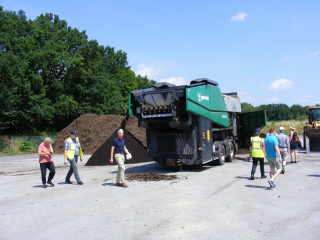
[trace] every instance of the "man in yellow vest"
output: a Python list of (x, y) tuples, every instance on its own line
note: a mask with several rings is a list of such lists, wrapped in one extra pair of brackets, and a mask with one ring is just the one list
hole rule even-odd
[(77, 136), (78, 134), (75, 130), (71, 131), (70, 136), (69, 138), (65, 140), (64, 147), (64, 164), (70, 163), (70, 168), (67, 174), (65, 182), (71, 184), (73, 183), (70, 180), (71, 177), (73, 173), (77, 182), (79, 185), (83, 185), (83, 183), (80, 179), (77, 166), (78, 156), (80, 157), (80, 161), (82, 161), (82, 157), (83, 155), (79, 139)]
[(250, 149), (250, 156), (252, 156), (253, 162), (253, 164), (251, 174), (251, 180), (254, 180), (254, 176), (258, 162), (259, 161), (260, 162), (260, 166), (261, 178), (266, 178), (264, 170), (264, 159), (266, 154), (265, 151), (264, 143), (263, 139), (259, 137), (260, 131), (259, 129), (255, 129), (254, 135), (256, 136), (252, 137), (251, 136)]

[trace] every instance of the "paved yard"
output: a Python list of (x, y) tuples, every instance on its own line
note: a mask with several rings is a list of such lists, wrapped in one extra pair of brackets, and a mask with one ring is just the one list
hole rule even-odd
[[(288, 164), (284, 175), (280, 175), (275, 182), (277, 188), (271, 189), (266, 179), (249, 180), (252, 162), (246, 162), (246, 155), (239, 155), (235, 161), (222, 166), (186, 167), (183, 172), (171, 172), (153, 163), (141, 163), (127, 166), (126, 173), (154, 173), (177, 174), (179, 178), (175, 180), (154, 182), (144, 182), (136, 181), (128, 182), (129, 188), (114, 187), (117, 166), (85, 167), (83, 163), (79, 163), (79, 172), (84, 186), (63, 184), (68, 167), (63, 165), (63, 155), (53, 155), (56, 168), (55, 187), (42, 188), (37, 155), (11, 156), (0, 157), (0, 221), (0, 239), (199, 239), (320, 239), (320, 158), (319, 153), (306, 154), (300, 150), (298, 164)], [(255, 176), (260, 177), (259, 165)], [(269, 174), (269, 165), (265, 164), (265, 169)], [(85, 162), (90, 156), (85, 156)]]

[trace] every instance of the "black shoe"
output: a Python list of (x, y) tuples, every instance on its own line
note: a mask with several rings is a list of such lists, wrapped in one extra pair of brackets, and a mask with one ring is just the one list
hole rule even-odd
[(262, 175), (261, 178), (267, 178), (267, 176), (266, 175)]
[(80, 185), (82, 185), (85, 184), (81, 181), (77, 183)]
[(297, 161), (293, 162), (296, 163), (297, 163)]
[(293, 163), (293, 161), (289, 162), (292, 163)]
[(71, 184), (73, 183), (69, 180), (65, 180), (66, 183)]
[(43, 188), (47, 188), (47, 185), (45, 184), (43, 184)]
[(54, 187), (54, 182), (53, 184), (51, 180), (50, 182), (46, 182), (53, 187)]
[(282, 168), (282, 172), (280, 173), (284, 174), (285, 172), (285, 168)]
[(251, 180), (254, 180), (254, 175), (251, 175)]

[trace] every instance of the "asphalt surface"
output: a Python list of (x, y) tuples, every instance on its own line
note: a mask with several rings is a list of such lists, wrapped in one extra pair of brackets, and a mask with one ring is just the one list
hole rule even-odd
[[(63, 155), (54, 155), (54, 162), (56, 167), (55, 186), (43, 190), (37, 154), (0, 157), (0, 239), (320, 239), (320, 161), (319, 152), (306, 155), (304, 151), (300, 150), (297, 164), (287, 164), (286, 172), (275, 180), (276, 188), (271, 189), (266, 179), (260, 179), (260, 171), (258, 166), (255, 180), (249, 180), (252, 163), (246, 160), (247, 155), (238, 155), (235, 161), (219, 166), (187, 167), (183, 172), (169, 171), (153, 163), (144, 163), (127, 165), (126, 173), (152, 173), (177, 174), (179, 178), (175, 180), (154, 182), (128, 181), (129, 188), (114, 187), (117, 166), (85, 167), (84, 164), (90, 156), (84, 156), (84, 162), (78, 164), (81, 179), (85, 184), (81, 186), (76, 184), (70, 185), (63, 183), (69, 166), (63, 166)], [(269, 165), (265, 164), (266, 173), (269, 174)]]

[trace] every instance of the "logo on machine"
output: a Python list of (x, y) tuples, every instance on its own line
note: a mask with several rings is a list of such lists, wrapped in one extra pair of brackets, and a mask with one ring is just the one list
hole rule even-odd
[(209, 100), (209, 97), (207, 96), (201, 96), (201, 92), (199, 93), (197, 92), (198, 97), (198, 101), (200, 102), (204, 100)]

